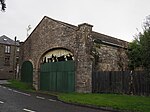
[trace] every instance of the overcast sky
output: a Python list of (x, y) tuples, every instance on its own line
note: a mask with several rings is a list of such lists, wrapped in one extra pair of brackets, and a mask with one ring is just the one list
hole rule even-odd
[(128, 41), (132, 41), (134, 39), (133, 37), (137, 32), (136, 28), (138, 28), (140, 32), (141, 30), (142, 32), (142, 23), (144, 20), (146, 16), (150, 15), (150, 0), (6, 0), (7, 7), (5, 13), (0, 12), (0, 36), (5, 35), (11, 38), (13, 40), (16, 35), (18, 40), (24, 41), (27, 37), (27, 33), (26, 29), (28, 25), (31, 25), (32, 29), (30, 30), (30, 34), (32, 31), (44, 16), (47, 16), (54, 19), (78, 26), (76, 25), (83, 23), (88, 23), (94, 26), (93, 29), (94, 31), (111, 36), (124, 40)]

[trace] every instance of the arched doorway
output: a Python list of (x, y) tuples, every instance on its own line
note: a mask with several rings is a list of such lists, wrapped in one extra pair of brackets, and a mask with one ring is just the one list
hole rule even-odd
[(68, 50), (64, 49), (53, 49), (43, 55), (41, 60), (40, 73), (40, 89), (43, 90), (57, 92), (74, 92), (75, 90), (75, 67), (73, 54)]
[(21, 69), (21, 80), (22, 82), (31, 83), (33, 82), (33, 66), (31, 62), (30, 61), (27, 61), (23, 62)]

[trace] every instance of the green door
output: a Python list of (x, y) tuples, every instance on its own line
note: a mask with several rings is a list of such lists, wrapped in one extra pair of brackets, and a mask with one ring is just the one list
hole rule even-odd
[(31, 83), (33, 82), (33, 67), (31, 62), (30, 61), (26, 61), (22, 64), (21, 71), (21, 80), (22, 82)]
[(75, 88), (75, 72), (74, 61), (63, 61), (65, 62), (60, 62), (46, 63), (41, 65), (40, 74), (40, 89), (43, 90), (57, 92), (74, 92)]

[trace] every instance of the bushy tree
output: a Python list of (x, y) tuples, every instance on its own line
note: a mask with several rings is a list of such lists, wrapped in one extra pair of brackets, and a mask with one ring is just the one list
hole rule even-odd
[(142, 63), (145, 68), (145, 69), (150, 70), (150, 15), (148, 18), (147, 16), (146, 22), (144, 24), (144, 30), (142, 35), (141, 33), (139, 40), (140, 38), (141, 50)]
[(129, 67), (132, 69), (134, 69), (138, 67), (141, 67), (146, 70), (150, 71), (150, 16), (147, 16), (147, 17), (144, 23), (143, 24), (143, 30), (142, 34), (140, 31), (139, 33), (136, 37), (129, 45), (129, 49), (128, 53), (129, 59)]
[(4, 11), (5, 11), (6, 6), (5, 1), (6, 0), (0, 0), (1, 10)]
[(141, 57), (142, 59), (141, 54), (141, 47), (140, 49), (141, 45), (140, 47), (140, 41), (136, 38), (130, 43), (129, 44), (128, 56), (129, 60), (129, 68), (132, 70), (136, 69), (136, 68), (141, 66), (142, 65), (142, 61), (141, 63), (142, 60)]

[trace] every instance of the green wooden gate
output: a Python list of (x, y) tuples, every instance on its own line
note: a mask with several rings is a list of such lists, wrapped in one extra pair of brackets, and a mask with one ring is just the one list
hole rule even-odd
[(57, 92), (74, 92), (75, 90), (75, 72), (74, 61), (65, 61), (61, 62), (57, 62), (47, 63), (41, 65), (40, 74), (40, 89), (43, 90)]
[(26, 61), (22, 64), (21, 71), (21, 80), (22, 82), (31, 83), (33, 82), (33, 67), (31, 62), (30, 61)]

